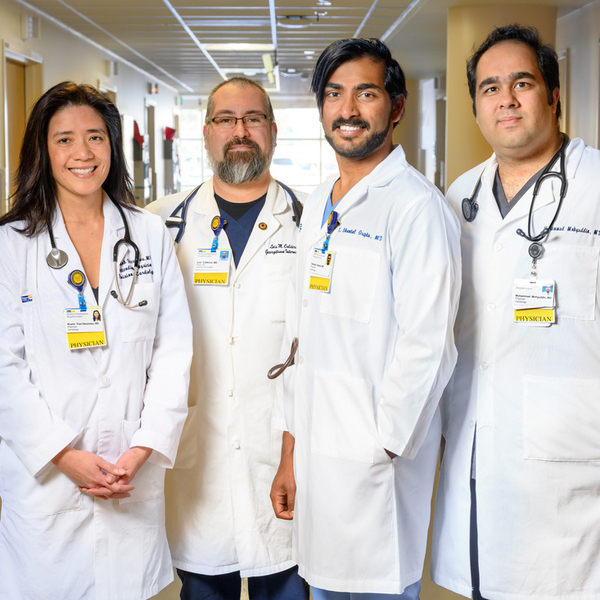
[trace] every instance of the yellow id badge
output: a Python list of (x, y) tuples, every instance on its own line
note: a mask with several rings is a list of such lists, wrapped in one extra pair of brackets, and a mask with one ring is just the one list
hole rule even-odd
[(230, 268), (231, 254), (231, 250), (227, 249), (217, 249), (215, 252), (210, 249), (198, 249), (196, 258), (193, 285), (228, 285), (228, 279)]
[(514, 321), (518, 323), (540, 326), (548, 326), (555, 322), (555, 313), (554, 309), (541, 309), (537, 308), (535, 309), (528, 309), (514, 310)]
[(556, 317), (555, 313), (556, 299), (556, 283), (552, 280), (537, 280), (537, 277), (532, 279), (514, 279), (512, 289), (512, 303), (514, 311), (514, 322), (525, 325), (536, 326), (549, 326), (555, 322)]
[(103, 316), (101, 307), (91, 307), (86, 310), (82, 310), (78, 308), (68, 309), (64, 309), (64, 318), (68, 344), (70, 349), (76, 349), (101, 346), (106, 345)]
[(309, 264), (309, 289), (329, 293), (333, 269), (334, 256), (334, 252), (322, 249), (315, 248)]

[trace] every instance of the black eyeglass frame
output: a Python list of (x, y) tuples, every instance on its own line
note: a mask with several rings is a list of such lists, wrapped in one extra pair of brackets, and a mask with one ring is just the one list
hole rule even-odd
[[(252, 113), (254, 114), (245, 115), (241, 117), (228, 116), (228, 115), (217, 117), (212, 118), (209, 122), (214, 124), (217, 126), (222, 126), (221, 120), (225, 119), (234, 120), (234, 124), (230, 127), (225, 128), (234, 128), (237, 126), (237, 122), (241, 119), (245, 126), (253, 127), (253, 125), (248, 125), (246, 120), (251, 118), (260, 117), (264, 118), (267, 123), (271, 120), (266, 114), (262, 113)], [(263, 123), (259, 123), (256, 127), (265, 125)]]

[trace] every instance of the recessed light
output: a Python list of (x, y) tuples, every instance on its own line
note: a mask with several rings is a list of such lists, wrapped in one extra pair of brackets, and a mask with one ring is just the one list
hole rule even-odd
[(210, 43), (203, 46), (210, 51), (233, 51), (237, 52), (250, 51), (258, 51), (262, 52), (274, 50), (274, 44), (260, 43)]

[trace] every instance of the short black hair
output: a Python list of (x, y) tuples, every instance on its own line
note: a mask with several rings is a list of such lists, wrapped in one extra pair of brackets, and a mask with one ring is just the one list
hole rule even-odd
[(379, 40), (374, 38), (349, 38), (336, 41), (329, 45), (322, 53), (317, 61), (311, 83), (311, 90), (315, 95), (318, 108), (321, 115), (324, 101), (325, 89), (333, 72), (341, 65), (347, 62), (367, 56), (384, 64), (384, 86), (394, 105), (400, 96), (408, 97), (404, 72), (398, 62), (393, 58), (387, 46)]
[[(495, 28), (475, 51), (468, 61), (467, 66), (467, 75), (469, 91), (472, 102), (473, 113), (476, 115), (475, 97), (476, 93), (477, 65), (483, 54), (496, 44), (506, 41), (515, 41), (523, 43), (530, 47), (535, 53), (539, 69), (546, 85), (548, 102), (551, 106), (553, 99), (553, 91), (560, 88), (558, 57), (553, 47), (542, 43), (538, 30), (531, 26), (523, 26), (515, 24)], [(561, 115), (561, 106), (560, 98), (557, 104), (556, 115), (558, 120)]]

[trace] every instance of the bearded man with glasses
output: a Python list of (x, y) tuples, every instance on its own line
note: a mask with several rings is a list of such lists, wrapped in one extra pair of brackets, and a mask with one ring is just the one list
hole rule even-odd
[(295, 259), (297, 225), (291, 205), (296, 195), (273, 179), (268, 171), (276, 144), (277, 128), (271, 103), (263, 87), (250, 79), (235, 77), (217, 86), (209, 96), (204, 130), (205, 144), (213, 176), (192, 194), (184, 192), (158, 200), (147, 208), (167, 219), (185, 203), (184, 235), (177, 238), (178, 252), (193, 320), (194, 352), (189, 399), (189, 412), (174, 470), (167, 480), (167, 530), (174, 563), (182, 581), (181, 600), (230, 600), (240, 597), (241, 578), (246, 576), (251, 600), (308, 599), (308, 587), (299, 576), (291, 555), (291, 523), (276, 519), (270, 506), (269, 492), (281, 451), (281, 435), (270, 427), (276, 385), (265, 374), (278, 359), (284, 328), (287, 280)]

